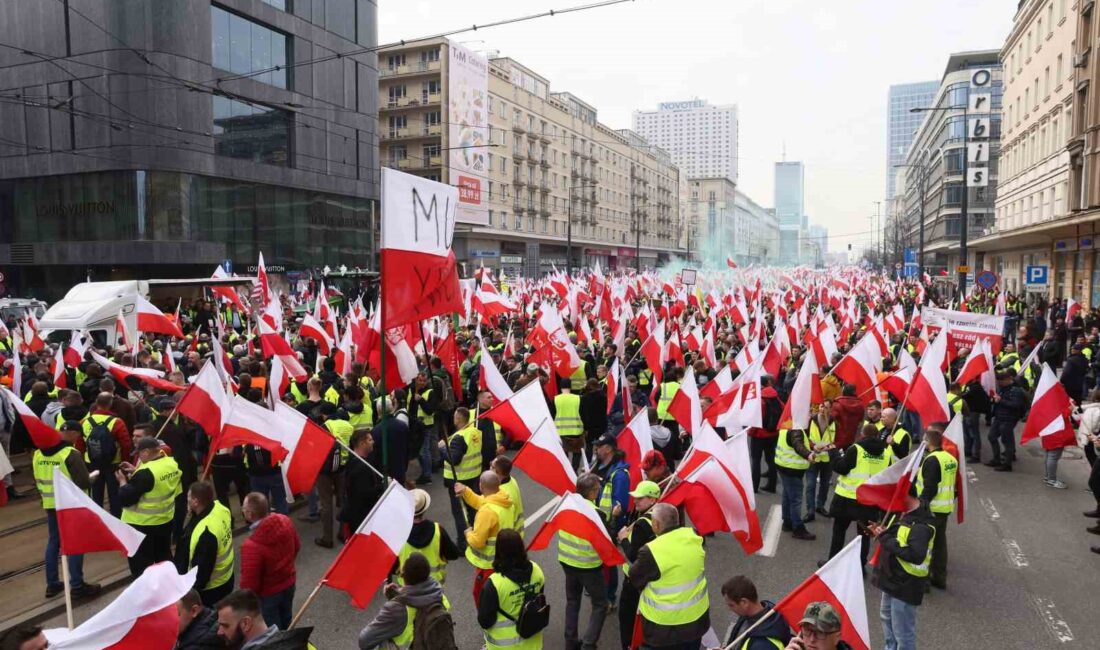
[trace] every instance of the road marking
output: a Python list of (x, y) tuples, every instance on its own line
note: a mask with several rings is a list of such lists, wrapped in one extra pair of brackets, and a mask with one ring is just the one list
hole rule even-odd
[(757, 554), (767, 557), (774, 557), (776, 552), (780, 536), (782, 523), (782, 514), (780, 505), (776, 504), (771, 506), (768, 516), (765, 523), (763, 546)]
[(1062, 643), (1073, 641), (1075, 637), (1074, 636), (1066, 621), (1061, 618), (1056, 609), (1054, 602), (1048, 598), (1033, 596), (1032, 600), (1034, 604), (1052, 636), (1058, 641)]
[(1011, 539), (1004, 539), (1003, 543), (1006, 554), (1010, 560), (1017, 568), (1021, 568), (1029, 566), (1029, 562), (1016, 541)]
[(1000, 519), (1000, 515), (991, 499), (982, 497), (980, 500), (987, 513), (988, 516), (991, 521), (996, 521)]
[(555, 496), (537, 510), (532, 514), (526, 517), (525, 524), (525, 530), (531, 526), (550, 510), (558, 505), (558, 504), (562, 497)]

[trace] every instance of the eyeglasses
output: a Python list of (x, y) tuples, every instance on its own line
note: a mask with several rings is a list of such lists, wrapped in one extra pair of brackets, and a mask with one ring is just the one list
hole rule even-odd
[(806, 640), (810, 640), (811, 639), (819, 641), (825, 640), (829, 635), (839, 633), (839, 631), (829, 632), (823, 632), (808, 626), (803, 626), (800, 631), (800, 637)]

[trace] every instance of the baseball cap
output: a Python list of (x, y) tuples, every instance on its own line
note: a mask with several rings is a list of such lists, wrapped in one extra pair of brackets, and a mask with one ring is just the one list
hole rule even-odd
[(652, 481), (647, 480), (639, 482), (635, 489), (628, 494), (631, 496), (637, 498), (645, 497), (654, 498), (659, 498), (661, 494), (661, 490), (658, 484)]
[(835, 609), (829, 603), (822, 601), (817, 602), (811, 602), (807, 607), (803, 616), (798, 625), (808, 625), (820, 632), (825, 634), (836, 632), (841, 630), (841, 620)]
[(608, 445), (612, 447), (617, 447), (617, 442), (615, 437), (606, 433), (602, 435), (594, 442), (594, 446)]

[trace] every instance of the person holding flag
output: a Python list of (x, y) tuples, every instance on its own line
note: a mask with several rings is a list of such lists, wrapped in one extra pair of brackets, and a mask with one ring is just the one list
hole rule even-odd
[[(604, 562), (591, 542), (561, 529), (558, 533), (558, 560), (565, 574), (566, 609), (564, 631), (566, 650), (591, 650), (596, 649), (608, 611), (607, 586), (604, 576)], [(594, 474), (584, 474), (576, 480), (576, 494), (595, 505), (600, 492), (600, 478)], [(583, 593), (588, 595), (592, 606), (590, 618), (583, 637), (579, 636), (579, 619)], [(601, 521), (606, 528), (608, 522), (600, 510)]]
[[(860, 439), (841, 453), (837, 450), (830, 451), (832, 469), (838, 476), (831, 509), (833, 526), (829, 557), (833, 559), (845, 546), (845, 539), (848, 527), (855, 521), (858, 534), (862, 536), (860, 554), (862, 566), (866, 565), (871, 538), (863, 534), (863, 522), (878, 520), (878, 508), (860, 504), (856, 499), (856, 489), (872, 476), (885, 469), (891, 464), (893, 457), (889, 444), (881, 438), (879, 429), (873, 424), (868, 423), (863, 426)], [(819, 567), (826, 563), (821, 561)]]
[(948, 551), (946, 529), (948, 519), (955, 507), (956, 475), (959, 467), (958, 460), (943, 448), (944, 436), (943, 431), (937, 427), (928, 427), (923, 437), (929, 451), (922, 463), (916, 486), (916, 493), (922, 504), (927, 506), (933, 518), (932, 525), (935, 531), (929, 578), (929, 584), (940, 589), (946, 589)]
[[(657, 483), (643, 479), (629, 495), (634, 498), (634, 508), (628, 516), (629, 524), (619, 530), (617, 537), (619, 543), (628, 562), (636, 561), (641, 548), (657, 537), (653, 531), (650, 511), (661, 497), (661, 488)], [(627, 579), (624, 583), (619, 602), (618, 616), (619, 620), (621, 647), (625, 650), (631, 647), (634, 624), (641, 592)], [(629, 578), (629, 565), (623, 565), (624, 572)]]
[(472, 526), (466, 528), (464, 535), (466, 544), (465, 555), (467, 559), (476, 569), (472, 593), (476, 606), (482, 588), (493, 571), (492, 566), (495, 555), (496, 539), (500, 531), (512, 528), (512, 516), (511, 501), (507, 493), (500, 489), (500, 477), (491, 470), (481, 473), (479, 481), (480, 495), (462, 483), (455, 483), (453, 490), (456, 496), (460, 496), (466, 504), (475, 509), (476, 513)]
[[(886, 647), (902, 649), (916, 648), (916, 609), (922, 602), (928, 581), (937, 533), (933, 523), (933, 515), (917, 497), (907, 493), (905, 497), (905, 513), (899, 518), (892, 517), (888, 525), (872, 524), (867, 528), (879, 543), (880, 549), (871, 582), (882, 591), (880, 614)], [(934, 431), (930, 429), (925, 435), (925, 442)]]

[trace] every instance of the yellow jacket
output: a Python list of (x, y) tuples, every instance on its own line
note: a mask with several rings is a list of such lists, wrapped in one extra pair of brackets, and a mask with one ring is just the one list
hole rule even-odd
[(512, 502), (510, 496), (502, 490), (488, 497), (479, 495), (467, 487), (462, 494), (462, 498), (469, 506), (477, 510), (472, 528), (466, 532), (466, 540), (469, 545), (479, 550), (484, 549), (488, 540), (497, 536), (500, 528), (500, 523), (497, 514), (490, 508), (484, 507), (488, 502), (505, 509), (511, 508)]
[(820, 384), (823, 400), (834, 401), (841, 396), (842, 388), (842, 382), (834, 375), (829, 375), (820, 381)]

